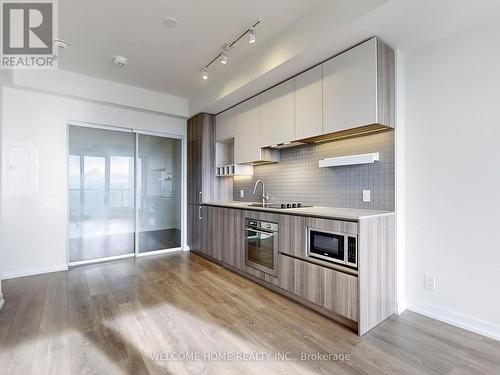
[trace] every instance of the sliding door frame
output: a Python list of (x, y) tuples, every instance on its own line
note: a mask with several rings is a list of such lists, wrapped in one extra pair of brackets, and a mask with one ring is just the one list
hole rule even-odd
[[(68, 120), (66, 124), (67, 168), (67, 198), (66, 223), (67, 227), (66, 244), (66, 257), (68, 267), (73, 267), (135, 257), (135, 258), (165, 253), (182, 251), (186, 250), (186, 233), (185, 212), (186, 188), (187, 181), (185, 177), (186, 172), (186, 155), (185, 151), (186, 145), (186, 137), (182, 135), (155, 131), (150, 131), (132, 128), (78, 121), (72, 120)], [(86, 128), (108, 130), (134, 134), (135, 147), (134, 148), (134, 249), (132, 253), (73, 262), (70, 261), (69, 214), (70, 197), (69, 188), (69, 157), (70, 153), (69, 136), (69, 126), (76, 126)], [(181, 168), (180, 172), (181, 176), (181, 202), (180, 206), (181, 210), (180, 216), (181, 238), (181, 246), (176, 248), (164, 249), (142, 253), (139, 253), (139, 237), (138, 224), (139, 216), (138, 203), (139, 199), (137, 186), (140, 182), (138, 180), (138, 161), (139, 157), (138, 152), (138, 143), (139, 135), (149, 135), (169, 139), (181, 140), (180, 154), (181, 160)]]
[[(184, 136), (181, 136), (172, 134), (149, 131), (134, 129), (132, 131), (136, 134), (135, 143), (136, 141), (135, 162), (135, 209), (135, 257), (140, 257), (165, 253), (182, 251), (185, 247), (184, 240), (185, 236), (184, 233), (185, 229), (184, 222), (184, 213), (183, 204), (186, 186), (185, 187), (184, 171), (182, 166), (184, 165), (184, 154), (183, 150), (185, 141)], [(139, 195), (139, 191), (138, 187), (141, 182), (138, 179), (137, 167), (139, 160), (139, 135), (146, 135), (169, 139), (181, 140), (181, 146), (180, 150), (181, 154), (181, 168), (180, 172), (181, 178), (181, 202), (180, 206), (181, 212), (180, 220), (181, 232), (181, 247), (156, 250), (142, 253), (139, 252), (139, 211), (137, 205), (141, 198)]]

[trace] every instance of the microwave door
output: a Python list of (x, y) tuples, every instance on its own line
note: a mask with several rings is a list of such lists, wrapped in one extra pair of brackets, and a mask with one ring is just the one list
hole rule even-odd
[(309, 255), (315, 257), (338, 263), (345, 263), (345, 243), (343, 234), (339, 234), (314, 230), (310, 230), (309, 241)]

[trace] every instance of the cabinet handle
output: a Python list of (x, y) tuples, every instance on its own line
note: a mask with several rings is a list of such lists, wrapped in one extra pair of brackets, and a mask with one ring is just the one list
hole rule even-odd
[(202, 198), (202, 193), (200, 190), (199, 195), (199, 201), (201, 204), (203, 199)]
[(199, 206), (199, 220), (202, 220), (203, 219), (202, 214), (202, 206)]

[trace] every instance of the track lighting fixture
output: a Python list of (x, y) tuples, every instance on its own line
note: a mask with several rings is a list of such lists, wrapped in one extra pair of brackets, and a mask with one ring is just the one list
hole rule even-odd
[(248, 40), (250, 44), (251, 44), (255, 43), (256, 39), (255, 34), (255, 28), (253, 27), (251, 27), (248, 32), (249, 39)]
[(220, 61), (221, 63), (222, 64), (227, 64), (229, 59), (228, 56), (228, 49), (229, 49), (227, 44), (226, 44), (222, 47), (222, 51), (220, 55), (221, 57)]
[(216, 61), (219, 60), (221, 64), (226, 65), (229, 61), (229, 50), (233, 48), (233, 47), (240, 39), (244, 37), (248, 34), (248, 42), (251, 44), (255, 43), (256, 37), (255, 27), (261, 23), (263, 19), (259, 19), (256, 21), (236, 39), (230, 43), (226, 43), (222, 46), (221, 51), (217, 56), (212, 59), (209, 63), (203, 66), (202, 71), (202, 79), (208, 79), (207, 70), (210, 65)]

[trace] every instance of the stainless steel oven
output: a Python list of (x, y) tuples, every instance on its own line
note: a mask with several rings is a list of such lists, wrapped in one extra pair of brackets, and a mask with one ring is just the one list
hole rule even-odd
[(274, 223), (252, 219), (245, 219), (245, 257), (246, 265), (271, 275), (273, 276), (277, 276), (278, 260), (278, 224)]
[(322, 230), (313, 228), (307, 228), (307, 255), (310, 257), (316, 258), (340, 264), (357, 269), (357, 236), (348, 234)]

